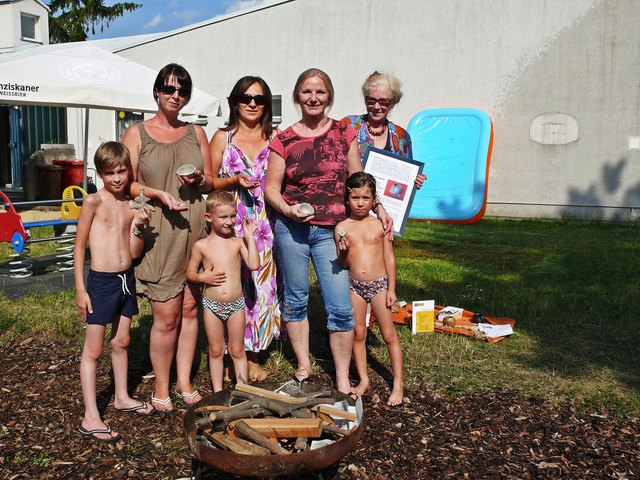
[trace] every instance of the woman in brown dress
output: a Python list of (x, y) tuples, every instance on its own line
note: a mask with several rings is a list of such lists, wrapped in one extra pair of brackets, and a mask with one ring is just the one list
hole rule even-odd
[[(186, 265), (194, 242), (205, 235), (205, 204), (201, 194), (211, 191), (213, 183), (211, 161), (206, 134), (200, 126), (188, 124), (178, 119), (179, 112), (189, 102), (193, 83), (189, 74), (181, 65), (169, 64), (159, 72), (153, 87), (153, 94), (159, 106), (155, 117), (127, 129), (123, 141), (130, 151), (134, 177), (130, 195), (135, 198), (143, 190), (155, 210), (151, 223), (144, 231), (145, 253), (136, 273), (138, 293), (149, 298), (153, 314), (153, 324), (150, 337), (150, 357), (155, 377), (155, 387), (151, 402), (158, 413), (174, 413), (169, 388), (170, 369), (175, 351), (177, 376), (176, 390), (188, 406), (202, 398), (193, 387), (190, 376), (198, 336), (197, 305), (200, 295), (198, 287), (187, 282), (185, 275)], [(185, 163), (195, 166), (195, 173), (189, 177), (177, 175), (176, 170)]]

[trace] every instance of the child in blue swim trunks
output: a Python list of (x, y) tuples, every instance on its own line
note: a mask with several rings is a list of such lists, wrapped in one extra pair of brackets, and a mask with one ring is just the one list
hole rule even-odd
[[(237, 383), (246, 383), (248, 376), (248, 367), (244, 344), (244, 337), (246, 324), (245, 305), (241, 282), (241, 261), (245, 262), (250, 271), (257, 270), (261, 265), (255, 237), (257, 225), (252, 216), (246, 216), (239, 229), (240, 238), (235, 235), (237, 210), (235, 198), (229, 191), (217, 190), (207, 195), (205, 219), (212, 225), (210, 235), (195, 242), (186, 271), (186, 278), (193, 283), (204, 284), (202, 303), (205, 329), (208, 341), (210, 373), (214, 392), (222, 391), (224, 370), (223, 361), (226, 347), (232, 359)], [(227, 344), (225, 344), (225, 326), (227, 333)]]
[[(149, 221), (151, 215), (146, 208), (132, 210), (126, 195), (131, 178), (131, 164), (128, 149), (118, 142), (107, 142), (99, 147), (94, 158), (97, 172), (105, 186), (97, 192), (87, 196), (83, 203), (78, 222), (74, 254), (74, 272), (76, 291), (76, 304), (86, 323), (86, 333), (80, 368), (80, 374), (85, 412), (79, 431), (84, 436), (98, 442), (109, 443), (117, 441), (122, 437), (105, 424), (99, 414), (96, 397), (97, 362), (102, 352), (107, 324), (112, 324), (110, 346), (115, 387), (114, 408), (120, 411), (149, 416), (155, 412), (153, 406), (129, 396), (127, 383), (128, 351), (132, 316), (138, 313), (132, 261), (143, 253), (142, 230)], [(84, 280), (85, 251), (88, 241), (90, 249), (91, 263), (86, 286)]]
[(388, 348), (394, 380), (391, 394), (387, 402), (388, 406), (402, 404), (403, 392), (402, 369), (402, 351), (393, 322), (390, 308), (397, 300), (395, 291), (396, 281), (396, 265), (392, 242), (388, 237), (393, 231), (385, 235), (380, 221), (369, 213), (377, 204), (375, 177), (363, 172), (356, 172), (347, 179), (347, 201), (350, 217), (335, 226), (334, 234), (340, 263), (349, 270), (351, 298), (355, 322), (353, 353), (360, 381), (358, 385), (351, 390), (352, 394), (360, 396), (365, 392), (369, 384), (366, 353), (366, 339), (367, 331), (366, 322), (367, 304), (371, 303), (371, 308), (376, 317), (384, 340)]

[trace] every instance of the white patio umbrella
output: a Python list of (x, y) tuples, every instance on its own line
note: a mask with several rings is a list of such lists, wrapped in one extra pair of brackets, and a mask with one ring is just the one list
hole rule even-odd
[[(157, 72), (149, 68), (96, 46), (89, 42), (41, 45), (0, 56), (0, 103), (11, 104), (22, 104), (85, 108), (84, 148), (85, 164), (84, 181), (86, 185), (89, 115), (89, 108), (150, 112), (157, 111), (157, 105), (152, 95), (152, 88)], [(214, 116), (219, 114), (219, 99), (194, 87), (190, 101), (180, 112), (184, 115)]]

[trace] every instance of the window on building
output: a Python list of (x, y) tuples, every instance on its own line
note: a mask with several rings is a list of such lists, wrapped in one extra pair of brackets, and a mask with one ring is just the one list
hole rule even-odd
[(38, 18), (34, 16), (22, 13), (21, 14), (21, 38), (27, 40), (37, 40), (36, 35), (36, 27)]
[(116, 129), (118, 141), (122, 141), (125, 132), (128, 127), (132, 124), (142, 122), (144, 119), (144, 115), (138, 112), (134, 112), (118, 111), (116, 118)]
[(192, 123), (195, 125), (199, 125), (205, 127), (208, 125), (208, 117), (205, 115), (187, 115), (189, 116), (185, 116), (181, 119), (188, 123)]
[(282, 120), (282, 99), (281, 95), (272, 95), (272, 106), (273, 124), (277, 126), (277, 125), (281, 124)]

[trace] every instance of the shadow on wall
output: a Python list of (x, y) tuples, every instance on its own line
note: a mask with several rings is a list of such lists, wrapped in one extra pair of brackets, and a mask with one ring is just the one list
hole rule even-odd
[[(614, 164), (603, 164), (601, 171), (601, 182), (594, 183), (581, 191), (575, 188), (569, 188), (567, 204), (571, 205), (608, 207), (603, 200), (604, 193), (609, 196), (619, 191), (622, 187), (622, 179), (633, 173), (626, 171), (630, 168), (628, 164), (629, 160), (627, 157), (622, 157)], [(565, 207), (561, 213), (564, 218), (586, 217), (591, 220), (636, 221), (640, 218), (640, 181), (626, 189), (615, 206), (609, 206), (612, 208), (589, 208), (589, 212), (585, 215), (584, 207)]]
[[(572, 22), (553, 32), (533, 49), (523, 54), (501, 91), (491, 119), (503, 128), (493, 156), (500, 161), (496, 166), (494, 185), (516, 197), (518, 193), (509, 182), (530, 193), (532, 199), (546, 197), (540, 194), (540, 185), (549, 180), (562, 178), (566, 186), (558, 196), (549, 196), (549, 202), (566, 204), (553, 211), (553, 215), (583, 219), (623, 221), (638, 221), (640, 217), (639, 185), (635, 183), (638, 177), (637, 152), (628, 152), (622, 132), (638, 132), (638, 99), (637, 76), (628, 60), (640, 55), (640, 43), (626, 41), (636, 33), (639, 2), (616, 2), (599, 0), (584, 8)], [(581, 130), (578, 142), (568, 149), (550, 147), (540, 157), (525, 130), (531, 124), (524, 119), (534, 119), (544, 112), (565, 112), (579, 121)], [(520, 179), (517, 173), (542, 161), (549, 166), (532, 178)], [(522, 168), (498, 170), (505, 167), (507, 158)], [(581, 181), (577, 188), (565, 171), (576, 172), (575, 177)]]

